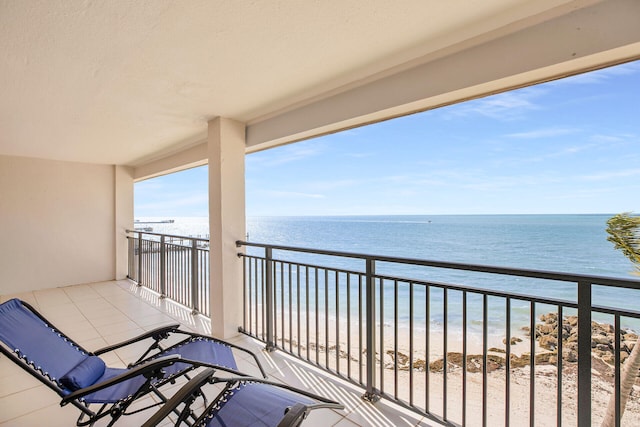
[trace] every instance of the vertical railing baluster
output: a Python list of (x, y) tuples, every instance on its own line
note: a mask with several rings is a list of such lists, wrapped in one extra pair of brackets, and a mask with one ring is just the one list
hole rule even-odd
[(292, 353), (293, 339), (292, 334), (293, 336), (293, 320), (292, 315), (293, 317), (292, 298), (293, 298), (292, 293), (292, 264), (289, 264), (288, 275), (288, 311), (289, 329), (288, 327), (289, 333), (289, 353)]
[(447, 418), (447, 411), (448, 401), (447, 396), (448, 392), (447, 388), (448, 388), (447, 380), (448, 376), (447, 374), (448, 368), (448, 359), (447, 355), (448, 347), (447, 348), (448, 340), (448, 288), (445, 287), (443, 290), (443, 397), (443, 418), (446, 422)]
[(557, 427), (561, 427), (562, 423), (562, 394), (563, 385), (562, 381), (563, 375), (563, 337), (564, 333), (563, 316), (563, 305), (558, 306), (557, 322), (558, 326), (557, 347), (557, 410)]
[[(281, 335), (280, 339), (281, 343), (281, 348), (285, 350), (285, 340), (286, 336), (285, 331), (285, 298), (284, 294), (285, 284), (285, 263), (281, 261), (280, 265), (281, 269), (280, 278), (280, 291), (281, 303), (280, 310), (281, 314), (280, 318), (281, 324)], [(289, 270), (290, 272), (290, 266), (288, 266)]]
[(414, 283), (410, 281), (409, 286), (409, 388), (410, 392), (409, 401), (411, 406), (415, 405), (414, 404), (414, 357), (413, 359), (414, 348)]
[(506, 348), (505, 367), (505, 426), (510, 426), (510, 395), (511, 353), (511, 299), (507, 296), (505, 303), (505, 327), (506, 333), (505, 344)]
[(273, 268), (272, 269), (273, 276), (272, 279), (272, 297), (273, 305), (272, 303), (273, 329), (273, 336), (272, 340), (274, 347), (277, 348), (279, 331), (278, 333), (278, 319), (277, 315), (278, 311), (278, 285), (277, 268), (278, 264), (276, 261), (272, 261)]
[(162, 235), (160, 241), (160, 267), (159, 265), (160, 271), (160, 294), (161, 298), (165, 298), (167, 296), (166, 289), (166, 277), (167, 273), (166, 268), (166, 254), (165, 237), (166, 236)]
[(430, 291), (431, 287), (427, 285), (425, 289), (425, 412), (430, 412), (430, 380), (429, 376), (430, 368), (429, 370), (430, 360)]
[(319, 346), (320, 342), (319, 337), (319, 279), (318, 268), (316, 267), (314, 268), (315, 276), (314, 274), (315, 280), (315, 334), (314, 338), (315, 342), (315, 361), (316, 365), (319, 365)]
[(255, 299), (254, 310), (255, 336), (262, 339), (264, 342), (265, 331), (264, 314), (265, 310), (264, 297), (265, 280), (264, 271), (264, 260), (256, 257), (254, 261)]
[(398, 399), (399, 395), (398, 390), (398, 280), (394, 280), (393, 314), (394, 318), (393, 325), (393, 339), (394, 343), (393, 347), (394, 373), (394, 398)]
[(249, 302), (249, 306), (245, 307), (245, 318), (247, 323), (245, 326), (245, 330), (248, 330), (250, 335), (256, 335), (253, 331), (253, 326), (252, 319), (253, 321), (252, 310), (253, 303), (252, 280), (252, 266), (255, 262), (255, 259), (245, 257), (243, 262), (244, 266), (243, 265), (245, 280), (245, 292), (247, 295), (247, 299)]
[(297, 278), (296, 283), (296, 288), (297, 310), (297, 353), (298, 357), (301, 357), (301, 319), (300, 314), (301, 307), (300, 288), (301, 272), (301, 268), (300, 264), (297, 264), (297, 270), (296, 274)]
[(482, 329), (483, 338), (482, 336), (483, 356), (482, 379), (482, 423), (483, 427), (487, 426), (487, 400), (488, 396), (487, 371), (487, 364), (488, 358), (487, 356), (488, 348), (488, 298), (487, 294), (483, 294), (482, 315)]
[(260, 298), (262, 282), (262, 274), (260, 266), (261, 261), (257, 258), (253, 258), (252, 263), (250, 267), (253, 275), (252, 284), (253, 295), (252, 298), (253, 303), (252, 308), (252, 317), (253, 319), (251, 323), (255, 331), (253, 334), (256, 338), (260, 336), (259, 335), (261, 330), (260, 321), (261, 321), (260, 312), (258, 308), (260, 307)]
[[(253, 336), (257, 336), (257, 313), (256, 316), (256, 326), (254, 331), (253, 318), (253, 312), (252, 308), (258, 306), (257, 299), (257, 284), (255, 291), (255, 303), (252, 290), (254, 281), (252, 272), (253, 273), (257, 267), (256, 266), (257, 261), (253, 258), (250, 258), (247, 268), (248, 268), (248, 289), (250, 305), (253, 305), (248, 308), (248, 317), (249, 327), (250, 332)], [(257, 275), (255, 280), (257, 283)]]
[(305, 266), (305, 284), (306, 314), (306, 360), (309, 361), (310, 359), (310, 319), (309, 310), (310, 306), (309, 293), (309, 266)]
[[(261, 283), (260, 296), (262, 303), (260, 306), (261, 324), (261, 330), (262, 340), (266, 343), (268, 339), (266, 335), (266, 316), (267, 308), (266, 293), (267, 281), (266, 266), (267, 263), (265, 259), (262, 259), (260, 265)], [(258, 310), (258, 305), (256, 305), (256, 310)]]
[(379, 333), (379, 354), (380, 362), (379, 367), (380, 371), (377, 380), (377, 389), (384, 393), (384, 383), (385, 379), (384, 370), (384, 347), (385, 343), (384, 326), (385, 322), (384, 321), (384, 283), (385, 279), (381, 278), (377, 280), (379, 280), (379, 288), (380, 292), (378, 305), (380, 313), (380, 321), (378, 329)]
[[(199, 294), (198, 271), (198, 253), (197, 242), (194, 238), (191, 243), (191, 294), (192, 314), (196, 314), (200, 311), (199, 302)], [(246, 307), (246, 294), (247, 293), (243, 292), (243, 307)], [(244, 266), (244, 259), (243, 261), (242, 261)]]
[(350, 291), (351, 283), (351, 277), (350, 273), (346, 273), (346, 305), (347, 327), (347, 376), (350, 380), (352, 378), (351, 373), (351, 289)]
[(339, 303), (340, 305), (339, 294), (339, 274), (337, 270), (335, 272), (335, 333), (336, 363), (336, 371), (339, 375), (340, 371), (340, 310)]
[[(164, 262), (164, 269), (160, 268), (164, 271), (164, 294), (166, 298), (174, 298), (175, 296), (173, 291), (172, 280), (172, 259), (173, 253), (171, 250), (171, 245), (166, 243), (166, 239), (164, 247), (165, 251)], [(161, 280), (161, 289), (162, 287), (162, 278)], [(162, 265), (162, 259), (161, 262)]]
[(530, 400), (529, 423), (530, 427), (535, 427), (535, 387), (536, 383), (535, 374), (535, 355), (536, 332), (535, 328), (536, 322), (536, 306), (534, 301), (531, 301), (530, 306), (530, 366), (530, 388), (529, 392)]
[(365, 283), (366, 289), (366, 293), (365, 297), (366, 301), (365, 311), (366, 325), (366, 391), (362, 398), (373, 403), (378, 400), (379, 396), (376, 390), (375, 355), (376, 349), (375, 330), (376, 318), (375, 307), (376, 303), (375, 296), (375, 260), (371, 258), (366, 258)]
[(363, 371), (362, 373), (363, 367), (362, 359), (363, 349), (363, 315), (362, 310), (363, 304), (362, 297), (363, 293), (362, 290), (363, 284), (362, 279), (362, 275), (358, 273), (358, 352), (359, 382), (363, 385)]
[(147, 277), (143, 277), (143, 271), (145, 271), (148, 266), (149, 262), (149, 254), (144, 252), (146, 250), (150, 250), (150, 242), (143, 239), (140, 234), (139, 241), (140, 247), (139, 270), (139, 276), (140, 284), (150, 286), (151, 282)]
[(266, 278), (265, 300), (266, 306), (266, 351), (275, 351), (275, 345), (273, 340), (274, 334), (274, 314), (273, 305), (274, 301), (273, 292), (273, 269), (272, 248), (270, 247), (265, 248), (266, 272), (265, 276)]
[(615, 427), (620, 427), (621, 423), (621, 416), (622, 412), (621, 403), (621, 356), (620, 352), (621, 348), (621, 336), (620, 315), (616, 313), (614, 324), (614, 376), (614, 380), (615, 388), (614, 386), (615, 422)]
[(324, 295), (325, 303), (324, 315), (325, 319), (325, 332), (324, 330), (325, 338), (325, 367), (330, 370), (329, 363), (329, 280), (328, 269), (324, 269), (324, 287), (325, 291)]
[(142, 286), (142, 255), (143, 251), (142, 244), (142, 233), (138, 233), (138, 265), (137, 278), (137, 282), (138, 286)]
[(132, 275), (133, 271), (133, 262), (135, 255), (135, 250), (136, 249), (132, 250), (133, 246), (132, 244), (133, 240), (130, 236), (127, 236), (127, 278), (134, 280), (135, 280)]
[(166, 256), (165, 260), (166, 266), (165, 287), (167, 297), (178, 301), (181, 303), (185, 302), (181, 300), (182, 294), (178, 290), (176, 285), (178, 279), (176, 265), (176, 247), (170, 243), (166, 248)]
[(578, 291), (577, 289), (578, 301), (578, 379), (577, 408), (578, 426), (591, 426), (591, 316), (592, 300), (591, 283), (587, 282), (578, 282)]
[(462, 426), (465, 427), (467, 418), (466, 413), (467, 403), (467, 321), (468, 323), (467, 314), (467, 291), (463, 291), (462, 298), (462, 359), (463, 363), (462, 382), (462, 399), (461, 403), (462, 407)]

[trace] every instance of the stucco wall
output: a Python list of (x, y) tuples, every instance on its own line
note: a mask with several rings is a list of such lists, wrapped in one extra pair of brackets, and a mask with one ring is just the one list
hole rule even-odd
[(33, 290), (113, 279), (116, 274), (116, 234), (115, 230), (116, 170), (114, 166), (54, 161), (18, 157), (0, 156), (0, 294), (4, 295)]

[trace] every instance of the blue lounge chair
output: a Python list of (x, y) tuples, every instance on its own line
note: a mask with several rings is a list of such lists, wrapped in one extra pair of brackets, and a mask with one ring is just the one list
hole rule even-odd
[[(245, 377), (225, 378), (215, 378), (213, 369), (205, 369), (184, 386), (144, 424), (143, 427), (154, 427), (161, 423), (172, 413), (179, 413), (175, 426), (180, 426), (183, 422), (194, 427), (248, 427), (252, 426), (275, 427), (292, 427), (300, 425), (311, 410), (323, 408), (343, 409), (342, 405), (334, 401), (295, 388), (265, 380)], [(193, 408), (195, 402), (207, 393), (202, 389), (208, 384), (217, 384), (222, 382), (226, 386), (209, 405), (204, 404), (204, 409), (199, 415), (195, 415)]]
[[(203, 367), (213, 368), (242, 376), (237, 367), (233, 350), (246, 352), (253, 357), (262, 375), (266, 376), (257, 356), (245, 349), (213, 338), (178, 330), (179, 325), (172, 325), (153, 330), (130, 340), (92, 352), (86, 350), (56, 328), (30, 305), (18, 299), (12, 299), (0, 305), (0, 352), (54, 391), (62, 398), (61, 405), (71, 404), (81, 410), (76, 426), (89, 426), (106, 416), (110, 416), (109, 426), (113, 425), (120, 417), (161, 405), (168, 400), (159, 389), (168, 383), (174, 383), (178, 377), (185, 376), (188, 380), (190, 371)], [(107, 367), (99, 356), (135, 343), (150, 342), (146, 351), (125, 369)], [(159, 398), (159, 402), (128, 412), (130, 405), (150, 392)], [(175, 343), (169, 346), (163, 345), (170, 337)], [(173, 337), (179, 337), (178, 343)]]

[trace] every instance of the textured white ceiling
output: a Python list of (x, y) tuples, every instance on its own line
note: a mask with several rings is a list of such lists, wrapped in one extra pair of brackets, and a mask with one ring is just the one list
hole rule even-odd
[(249, 122), (361, 80), (435, 51), (529, 17), (571, 1), (565, 0), (270, 0), (102, 0), (0, 0), (0, 154), (108, 164), (135, 164), (159, 152), (190, 145), (201, 138), (211, 117), (222, 116)]

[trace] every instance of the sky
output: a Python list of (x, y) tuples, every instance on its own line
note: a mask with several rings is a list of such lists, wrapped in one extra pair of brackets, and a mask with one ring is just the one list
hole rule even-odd
[[(640, 60), (631, 63), (382, 122), (247, 155), (246, 160), (246, 216), (501, 214), (568, 214), (640, 212)], [(206, 166), (136, 183), (134, 189), (135, 217), (208, 216)]]

